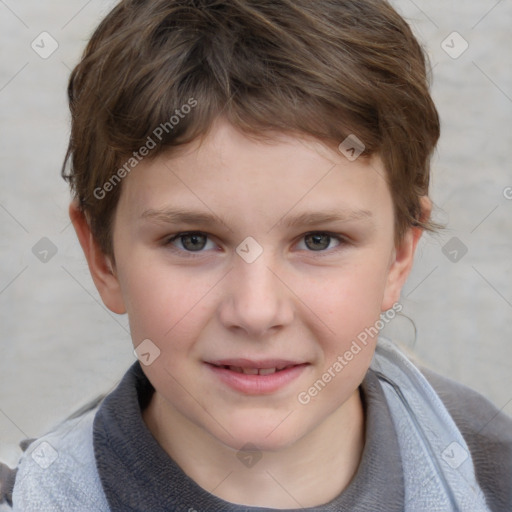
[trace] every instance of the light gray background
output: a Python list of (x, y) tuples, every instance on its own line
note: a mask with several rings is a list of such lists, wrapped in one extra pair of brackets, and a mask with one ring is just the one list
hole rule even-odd
[[(67, 216), (68, 190), (59, 173), (67, 142), (69, 118), (66, 101), (67, 78), (94, 27), (115, 2), (72, 0), (61, 2), (54, 0), (0, 0), (0, 333), (0, 459), (13, 465), (21, 452), (16, 444), (23, 438), (37, 436), (97, 394), (111, 389), (134, 359), (126, 319), (109, 313), (102, 305), (91, 280)], [(416, 323), (418, 334), (413, 350), (427, 366), (475, 388), (491, 399), (498, 407), (512, 413), (512, 199), (512, 171), (512, 65), (512, 2), (508, 0), (424, 0), (399, 0), (393, 3), (406, 16), (429, 51), (434, 69), (433, 94), (441, 114), (443, 135), (433, 163), (433, 196), (436, 218), (449, 226), (441, 235), (427, 236), (422, 240), (414, 270), (403, 293), (404, 312)], [(46, 30), (60, 44), (56, 52), (44, 60), (30, 46)], [(409, 319), (395, 319), (389, 332), (410, 347), (415, 335)], [(59, 252), (44, 264), (32, 252), (33, 246), (44, 236), (50, 239)], [(454, 236), (469, 250), (459, 262), (451, 262), (441, 249)], [(467, 51), (455, 60), (442, 49), (444, 39), (452, 54), (462, 48), (459, 36), (450, 36), (456, 30), (469, 44)]]

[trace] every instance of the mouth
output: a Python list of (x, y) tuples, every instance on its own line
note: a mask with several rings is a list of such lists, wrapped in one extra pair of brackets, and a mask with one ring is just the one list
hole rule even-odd
[(269, 375), (286, 370), (295, 366), (298, 366), (298, 364), (293, 364), (287, 365), (283, 367), (265, 367), (244, 366), (246, 367), (231, 365), (217, 365), (213, 364), (218, 368), (222, 368), (234, 372), (238, 373), (242, 373), (246, 375)]
[(242, 359), (208, 362), (206, 363), (216, 377), (224, 384), (237, 391), (245, 394), (254, 395), (267, 394), (272, 393), (286, 386), (296, 378), (300, 376), (305, 369), (310, 363), (277, 359), (257, 361)]

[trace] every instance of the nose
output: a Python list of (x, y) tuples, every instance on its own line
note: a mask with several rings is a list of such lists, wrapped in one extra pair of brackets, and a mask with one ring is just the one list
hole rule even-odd
[(219, 316), (222, 323), (227, 329), (244, 331), (250, 338), (261, 338), (270, 332), (281, 329), (292, 322), (294, 317), (293, 295), (284, 283), (270, 261), (262, 255), (254, 263), (248, 263), (239, 258), (229, 274), (224, 293), (219, 309)]

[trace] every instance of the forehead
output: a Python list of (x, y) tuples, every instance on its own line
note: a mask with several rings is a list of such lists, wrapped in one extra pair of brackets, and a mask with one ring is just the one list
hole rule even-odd
[(264, 139), (244, 134), (225, 121), (218, 121), (203, 139), (194, 141), (175, 152), (160, 155), (156, 158), (143, 160), (124, 181), (119, 208), (132, 217), (139, 217), (149, 210), (156, 211), (172, 207), (190, 210), (195, 209), (206, 213), (240, 215), (265, 218), (267, 223), (292, 211), (297, 215), (301, 211), (342, 210), (346, 213), (390, 209), (392, 205), (383, 164), (379, 156), (350, 161), (339, 151), (311, 138), (278, 133), (267, 133)]

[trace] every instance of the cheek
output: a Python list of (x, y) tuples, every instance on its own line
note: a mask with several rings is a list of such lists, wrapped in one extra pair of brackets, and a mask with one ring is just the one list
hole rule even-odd
[(358, 335), (361, 331), (370, 326), (379, 318), (386, 280), (386, 263), (373, 257), (365, 259), (363, 255), (357, 263), (348, 264), (320, 277), (317, 275), (303, 282), (298, 295), (304, 298), (304, 302), (323, 323), (337, 339), (347, 341)]
[(321, 321), (314, 329), (316, 340), (322, 347), (319, 372), (310, 383), (310, 387), (303, 389), (303, 396), (311, 400), (309, 407), (317, 409), (319, 418), (326, 413), (330, 413), (337, 409), (354, 391), (362, 380), (372, 360), (379, 332), (377, 325), (380, 315), (380, 309), (385, 283), (385, 265), (381, 262), (374, 260), (371, 265), (367, 265), (362, 261), (357, 265), (348, 266), (335, 274), (321, 286), (312, 287), (305, 302)]
[[(196, 335), (202, 324), (201, 318), (204, 317), (205, 297), (210, 287), (207, 279), (194, 279), (172, 269), (152, 264), (142, 265), (135, 264), (124, 268), (120, 276), (124, 296), (126, 300), (132, 338), (135, 345), (144, 339), (151, 339), (162, 349), (169, 349), (171, 339), (173, 350), (178, 350), (181, 344), (186, 344), (187, 338)], [(137, 261), (136, 257), (131, 261)]]

